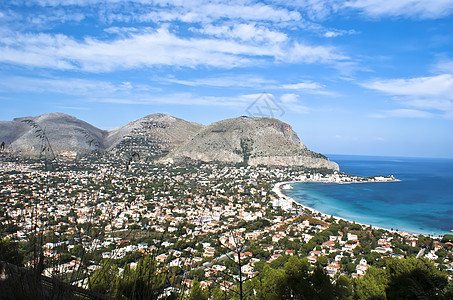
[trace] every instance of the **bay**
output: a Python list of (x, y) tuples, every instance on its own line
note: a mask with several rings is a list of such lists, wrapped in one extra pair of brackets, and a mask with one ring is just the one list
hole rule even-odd
[(360, 223), (407, 232), (436, 235), (442, 235), (450, 232), (453, 228), (453, 159), (424, 158), (382, 157), (345, 155), (329, 155), (330, 159), (338, 163), (342, 172), (353, 175), (363, 176), (386, 175), (394, 175), (401, 182), (376, 183), (337, 184), (333, 183), (296, 183), (292, 184), (295, 189), (282, 191), (287, 195), (291, 197), (297, 202), (326, 214), (336, 216)]

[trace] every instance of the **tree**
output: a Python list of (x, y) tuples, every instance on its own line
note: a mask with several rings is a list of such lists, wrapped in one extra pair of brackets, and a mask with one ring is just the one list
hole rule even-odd
[(316, 263), (319, 265), (324, 267), (328, 265), (328, 260), (327, 256), (323, 256), (325, 255), (321, 256), (317, 259)]
[(334, 289), (334, 294), (336, 299), (345, 300), (349, 300), (353, 298), (353, 287), (351, 282), (348, 276), (343, 275), (339, 277), (338, 277), (335, 284)]
[(387, 297), (390, 299), (441, 299), (444, 293), (443, 289), (447, 286), (448, 282), (447, 276), (437, 269), (433, 263), (425, 259), (408, 258), (406, 259), (393, 259), (388, 261), (386, 265), (386, 270), (390, 276), (390, 282), (387, 291)]
[[(303, 300), (316, 299), (334, 299), (335, 295), (335, 291), (329, 277), (325, 272), (323, 268), (319, 266), (313, 269), (306, 258), (300, 259), (298, 257), (292, 256), (285, 265), (283, 269), (273, 269), (269, 266), (265, 266), (264, 270), (257, 278), (253, 279), (252, 284), (256, 292), (255, 299), (264, 299), (268, 300), (279, 299), (305, 299)], [(338, 286), (338, 293), (342, 290)], [(343, 282), (344, 287), (348, 285)], [(345, 295), (347, 292), (342, 291)]]
[(156, 269), (156, 261), (150, 256), (146, 256), (139, 260), (135, 269), (131, 269), (130, 265), (126, 265), (121, 275), (119, 274), (117, 265), (114, 264), (109, 261), (105, 262), (100, 269), (95, 272), (90, 278), (89, 284), (89, 288), (97, 292), (119, 298), (136, 299), (156, 299), (162, 291), (164, 286), (165, 278), (164, 274), (157, 274)]
[(110, 262), (111, 261), (107, 261), (102, 264), (101, 268), (94, 272), (93, 274), (89, 279), (89, 289), (90, 289), (99, 293), (109, 295), (116, 295), (116, 285), (117, 281), (118, 267)]
[(202, 289), (200, 285), (200, 281), (199, 283), (198, 280), (194, 280), (193, 283), (192, 287), (189, 294), (188, 300), (207, 300), (208, 298), (208, 297), (204, 291)]
[(3, 261), (20, 266), (22, 266), (23, 262), (23, 257), (22, 253), (19, 252), (18, 248), (18, 244), (15, 242), (13, 242), (8, 239), (0, 239), (0, 260)]
[(310, 299), (314, 299), (325, 300), (334, 299), (334, 293), (333, 286), (328, 275), (327, 275), (325, 271), (322, 267), (318, 265), (314, 270), (310, 277), (311, 286), (312, 286), (314, 293)]
[(357, 299), (448, 299), (450, 293), (447, 276), (437, 269), (433, 263), (425, 259), (419, 259), (411, 257), (404, 259), (386, 259), (384, 263), (385, 269), (379, 269), (372, 267), (369, 268), (364, 276), (356, 281), (355, 288), (355, 295)]
[(262, 273), (257, 277), (253, 279), (251, 284), (256, 292), (254, 299), (261, 300), (275, 300), (284, 299), (285, 295), (289, 297), (288, 291), (285, 290), (286, 282), (285, 273), (283, 269), (272, 269), (267, 264), (264, 268)]
[(355, 282), (355, 296), (357, 300), (373, 299), (377, 300), (382, 299), (386, 299), (386, 289), (388, 286), (389, 280), (388, 275), (385, 270), (380, 269), (373, 267), (367, 269), (366, 274)]
[(305, 294), (311, 293), (310, 280), (310, 274), (309, 276), (310, 269), (310, 265), (307, 259), (300, 259), (294, 256), (292, 256), (286, 264), (284, 269), (285, 271), (286, 279), (285, 277), (286, 284), (290, 290), (290, 294), (299, 297), (299, 296), (303, 298)]
[[(226, 255), (229, 259), (231, 263), (234, 267), (231, 271), (235, 274), (235, 269), (237, 268), (238, 277), (233, 276), (225, 272), (223, 274), (227, 276), (238, 283), (238, 292), (234, 289), (229, 290), (238, 295), (240, 300), (244, 299), (245, 296), (248, 292), (244, 290), (244, 284), (248, 279), (243, 275), (242, 270), (242, 266), (246, 265), (246, 263), (249, 258), (243, 256), (244, 252), (249, 247), (246, 245), (247, 241), (239, 233), (231, 231), (229, 235), (229, 241), (222, 243), (222, 247), (229, 251)], [(231, 257), (229, 253), (231, 253), (236, 257)]]

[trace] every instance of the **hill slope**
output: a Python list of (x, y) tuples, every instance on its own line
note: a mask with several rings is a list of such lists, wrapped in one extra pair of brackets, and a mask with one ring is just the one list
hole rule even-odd
[(33, 117), (17, 118), (12, 121), (0, 121), (0, 143), (4, 142), (8, 151), (17, 155), (30, 156), (36, 156), (40, 154), (44, 144), (37, 136), (37, 129), (31, 125), (37, 124), (44, 129), (55, 154), (58, 155), (74, 157), (78, 154), (96, 150), (108, 152), (117, 156), (128, 155), (137, 152), (141, 158), (151, 161), (160, 159), (165, 162), (177, 162), (187, 159), (198, 160), (208, 162), (215, 161), (231, 163), (242, 163), (254, 166), (259, 165), (303, 166), (309, 168), (324, 168), (338, 170), (338, 165), (322, 155), (311, 151), (302, 143), (289, 125), (277, 119), (244, 117), (223, 120), (206, 126), (164, 114), (151, 114), (118, 128), (108, 131), (102, 130), (76, 118), (62, 113), (51, 113)]
[(209, 162), (216, 161), (234, 163), (243, 163), (254, 166), (259, 165), (295, 165), (310, 168), (326, 168), (336, 170), (340, 169), (337, 164), (328, 160), (325, 156), (311, 151), (300, 141), (290, 125), (273, 118), (262, 118), (240, 117), (216, 122), (206, 127), (164, 160), (168, 162), (177, 161), (187, 158)]
[(4, 142), (7, 149), (16, 154), (28, 156), (40, 155), (42, 147), (42, 142), (37, 136), (36, 131), (40, 128), (33, 128), (30, 124), (23, 122), (28, 120), (34, 122), (44, 129), (53, 149), (56, 153), (69, 152), (85, 152), (93, 150), (96, 148), (103, 149), (103, 142), (106, 132), (74, 117), (63, 113), (49, 113), (34, 117), (30, 117), (16, 118), (12, 121), (0, 121), (0, 143)]
[(56, 155), (64, 155), (74, 156), (78, 153), (83, 153), (96, 150), (107, 151), (118, 154), (137, 152), (142, 156), (149, 157), (153, 159), (162, 157), (191, 138), (204, 127), (200, 124), (191, 122), (163, 114), (152, 114), (132, 122), (124, 126), (108, 131), (102, 130), (72, 116), (61, 113), (49, 113), (34, 117), (17, 118), (12, 121), (0, 121), (0, 144), (4, 142), (7, 150), (17, 155), (30, 156), (36, 156), (40, 154), (44, 143), (37, 136), (37, 130), (32, 123), (39, 125), (45, 132)]
[(194, 122), (189, 122), (182, 119), (164, 114), (156, 113), (144, 117), (134, 121), (126, 125), (109, 131), (104, 141), (107, 150), (116, 153), (121, 152), (125, 153), (136, 152), (142, 154), (152, 159), (161, 158), (185, 142), (189, 140), (205, 126)]

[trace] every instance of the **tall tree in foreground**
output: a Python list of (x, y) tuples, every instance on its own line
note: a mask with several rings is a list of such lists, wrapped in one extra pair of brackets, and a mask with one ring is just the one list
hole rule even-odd
[(351, 291), (348, 281), (341, 280), (342, 294), (337, 297), (336, 287), (331, 282), (329, 277), (321, 266), (311, 267), (306, 257), (301, 259), (293, 255), (282, 269), (273, 269), (268, 266), (266, 266), (261, 274), (252, 281), (252, 285), (255, 291), (254, 299), (266, 300), (289, 299), (302, 299), (306, 300), (313, 299), (325, 300), (334, 299), (347, 299), (351, 296), (349, 292)]
[(155, 260), (150, 256), (145, 256), (139, 260), (137, 266), (132, 270), (129, 265), (126, 265), (123, 272), (119, 274), (117, 266), (110, 261), (106, 261), (99, 270), (98, 270), (90, 277), (90, 289), (100, 293), (119, 298), (132, 299), (157, 299), (163, 290), (165, 278), (165, 273), (158, 274)]
[(453, 299), (453, 294), (448, 285), (448, 280), (447, 276), (437, 269), (433, 263), (426, 259), (419, 259), (413, 257), (404, 259), (387, 259), (384, 263), (385, 269), (378, 269), (371, 266), (362, 278), (357, 279), (355, 283), (355, 293), (356, 299)]

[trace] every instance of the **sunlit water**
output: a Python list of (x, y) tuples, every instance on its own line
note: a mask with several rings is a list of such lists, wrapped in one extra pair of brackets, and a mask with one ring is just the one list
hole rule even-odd
[(362, 176), (385, 175), (393, 175), (402, 182), (379, 183), (338, 184), (314, 183), (295, 183), (293, 190), (285, 190), (284, 193), (304, 205), (325, 213), (362, 223), (390, 229), (395, 229), (408, 232), (439, 235), (449, 233), (453, 228), (453, 159), (404, 158), (398, 157), (383, 157), (336, 155), (329, 155), (330, 159), (338, 163), (342, 172), (349, 174)]

